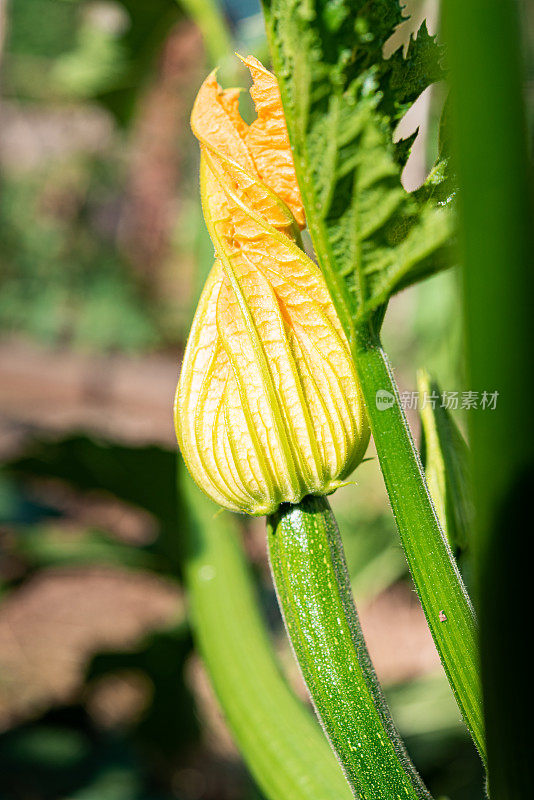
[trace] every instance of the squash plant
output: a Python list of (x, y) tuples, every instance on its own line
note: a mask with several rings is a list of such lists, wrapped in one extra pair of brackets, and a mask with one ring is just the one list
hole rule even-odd
[[(226, 509), (266, 517), (271, 572), (288, 635), (326, 738), (284, 682), (273, 656), (229, 514), (214, 517), (181, 467), (179, 480), (186, 496), (191, 543), (187, 572), (196, 631), (216, 691), (242, 752), (265, 794), (274, 799), (354, 797), (369, 800), (430, 797), (398, 736), (368, 655), (349, 586), (342, 543), (326, 496), (340, 487), (364, 455), (369, 424), (408, 565), (453, 694), (489, 776), (492, 798), (526, 796), (526, 751), (508, 724), (508, 742), (501, 742), (503, 704), (494, 699), (495, 678), (507, 673), (498, 638), (482, 630), (487, 715), (484, 719), (478, 630), (474, 610), (446, 535), (458, 518), (474, 528), (483, 625), (491, 625), (485, 603), (492, 604), (488, 581), (496, 576), (494, 554), (502, 548), (489, 508), (499, 517), (516, 488), (516, 472), (527, 486), (531, 467), (526, 446), (512, 448), (492, 497), (485, 488), (489, 414), (473, 423), (476, 520), (473, 515), (465, 444), (450, 419), (424, 417), (426, 477), (405, 417), (394, 376), (379, 336), (390, 296), (456, 262), (454, 206), (460, 190), (460, 227), (472, 376), (519, 390), (522, 381), (509, 379), (509, 364), (497, 359), (497, 367), (484, 371), (479, 341), (488, 324), (478, 305), (483, 257), (492, 265), (485, 282), (501, 273), (506, 244), (517, 277), (527, 273), (531, 226), (527, 223), (531, 201), (514, 4), (448, 3), (444, 43), (435, 39), (436, 20), (425, 20), (418, 3), (303, 0), (263, 0), (274, 75), (249, 57), (257, 119), (248, 127), (239, 116), (237, 89), (220, 90), (214, 73), (203, 83), (191, 121), (202, 150), (201, 181), (204, 213), (217, 258), (200, 301), (185, 356), (176, 399), (177, 432), (185, 462), (200, 488)], [(394, 130), (411, 105), (432, 85), (446, 80), (449, 60), (453, 95), (442, 120), (440, 156), (420, 189), (407, 193), (400, 180), (411, 142), (394, 143)], [(518, 213), (498, 216), (491, 191), (485, 201), (497, 250), (490, 255), (481, 235), (480, 192), (476, 184), (489, 157), (505, 162), (507, 172), (493, 170), (507, 190), (506, 203)], [(468, 106), (471, 91), (487, 124), (485, 147), (476, 152), (473, 133), (482, 133)], [(525, 314), (519, 313), (504, 339), (520, 350), (528, 327)], [(506, 106), (511, 113), (513, 155), (503, 156)], [(505, 312), (526, 306), (523, 298), (501, 287)], [(512, 431), (509, 398), (496, 424), (500, 436)], [(301, 249), (300, 231), (305, 220), (318, 266)], [(497, 134), (487, 115), (493, 95), (501, 112)], [(501, 70), (491, 86), (476, 58)], [(499, 21), (500, 54), (511, 61), (500, 65), (498, 48), (489, 54)], [(458, 145), (453, 171), (446, 148), (451, 140)], [(397, 46), (402, 26), (409, 31), (403, 47)], [(486, 22), (477, 31), (474, 8)], [(485, 289), (490, 306), (497, 298)]]

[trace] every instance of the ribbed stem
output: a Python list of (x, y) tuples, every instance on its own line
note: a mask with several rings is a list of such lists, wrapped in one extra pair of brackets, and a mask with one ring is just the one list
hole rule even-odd
[[(360, 328), (355, 355), (374, 440), (389, 497), (410, 571), (446, 674), (462, 714), (484, 763), (486, 759), (482, 697), (479, 669), (478, 634), (474, 612), (458, 569), (436, 515), (428, 490), (422, 467), (408, 426), (392, 371), (379, 339), (370, 326)], [(390, 403), (385, 405), (377, 401), (383, 392)]]
[(395, 728), (370, 661), (352, 597), (342, 544), (335, 519), (326, 498), (307, 497), (297, 505), (286, 505), (268, 519), (268, 539), (271, 568), (280, 606), (291, 643), (317, 713), (354, 793), (362, 800), (390, 800), (394, 798), (430, 798), (429, 794), (408, 757)]

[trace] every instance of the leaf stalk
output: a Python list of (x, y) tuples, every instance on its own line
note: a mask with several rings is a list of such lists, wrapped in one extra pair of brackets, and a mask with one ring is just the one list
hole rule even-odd
[(359, 327), (354, 354), (376, 448), (390, 501), (410, 571), (443, 666), (459, 707), (485, 765), (486, 755), (478, 650), (478, 632), (474, 611), (457, 566), (436, 514), (427, 486), (423, 469), (408, 426), (392, 370), (377, 334), (370, 323)]

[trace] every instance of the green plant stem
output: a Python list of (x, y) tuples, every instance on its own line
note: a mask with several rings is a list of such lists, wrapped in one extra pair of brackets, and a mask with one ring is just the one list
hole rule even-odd
[(468, 414), (473, 463), (476, 515), (474, 546), (484, 695), (491, 797), (497, 800), (515, 800), (532, 796), (532, 752), (534, 745), (532, 720), (525, 696), (532, 683), (531, 659), (525, 655), (531, 622), (532, 590), (532, 563), (525, 550), (533, 528), (534, 465), (533, 461), (534, 421), (531, 405), (534, 389), (532, 362), (534, 275), (534, 182), (528, 144), (525, 104), (526, 91), (521, 61), (522, 47), (518, 11), (523, 6), (525, 28), (529, 20), (527, 5), (507, 0), (449, 0), (444, 6), (444, 24), (451, 78), (452, 132), (459, 188), (458, 199), (469, 384), (467, 388), (480, 392), (500, 392), (494, 410), (479, 406)]
[(218, 698), (232, 733), (251, 771), (266, 797), (272, 800), (350, 800), (351, 793), (340, 768), (313, 715), (293, 694), (280, 672), (260, 613), (252, 580), (239, 540), (239, 530), (234, 516), (227, 512), (219, 514), (179, 464), (179, 493), (186, 501), (188, 551), (185, 570), (194, 634)]
[(232, 37), (227, 24), (220, 4), (215, 0), (178, 0), (179, 4), (191, 17), (198, 26), (202, 34), (204, 43), (211, 63), (216, 67), (229, 60), (233, 51)]
[[(355, 357), (375, 444), (389, 497), (413, 580), (444, 668), (462, 714), (484, 762), (486, 758), (477, 640), (477, 628), (473, 610), (457, 567), (436, 515), (426, 484), (423, 470), (402, 407), (393, 374), (379, 339), (369, 325), (359, 329), (355, 350)], [(389, 392), (394, 401), (387, 409), (377, 408), (376, 395), (380, 389)]]
[(296, 505), (285, 505), (268, 519), (269, 554), (274, 582), (289, 637), (316, 711), (355, 795), (363, 800), (390, 800), (394, 798), (426, 798), (430, 797), (409, 759), (394, 726), (369, 658), (352, 597), (342, 545), (336, 522), (325, 498), (308, 497)]

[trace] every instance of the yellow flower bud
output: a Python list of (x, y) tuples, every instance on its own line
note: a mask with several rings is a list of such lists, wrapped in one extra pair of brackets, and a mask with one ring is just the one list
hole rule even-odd
[(186, 349), (175, 400), (175, 419), (177, 436), (186, 465), (199, 486), (221, 506), (254, 515), (270, 514), (283, 502), (296, 503), (308, 494), (322, 495), (333, 492), (359, 463), (368, 444), (369, 432), (359, 385), (349, 347), (321, 272), (298, 245), (304, 215), (276, 79), (252, 56), (245, 60), (253, 79), (251, 94), (259, 117), (248, 127), (238, 114), (238, 89), (221, 91), (213, 73), (206, 79), (195, 101), (191, 122), (201, 146), (201, 194), (205, 219), (217, 256), (199, 302)]

